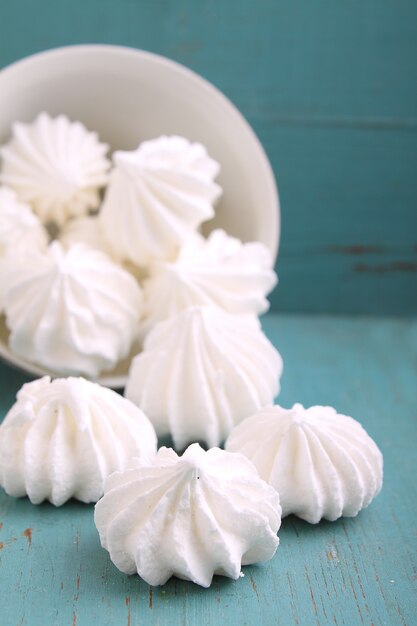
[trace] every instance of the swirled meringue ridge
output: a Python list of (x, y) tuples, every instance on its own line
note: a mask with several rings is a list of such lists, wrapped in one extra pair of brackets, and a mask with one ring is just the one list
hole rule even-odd
[(145, 265), (157, 259), (172, 259), (176, 254), (179, 246), (195, 232), (202, 222), (214, 216), (213, 205), (221, 193), (221, 188), (212, 181), (219, 170), (218, 164), (210, 158), (202, 144), (193, 144), (181, 137), (163, 137), (154, 140), (143, 142), (135, 152), (116, 151), (113, 156), (115, 164), (99, 216), (104, 233), (115, 257), (139, 265)]
[(43, 112), (31, 124), (15, 123), (12, 127), (12, 137), (8, 144), (0, 147), (2, 166), (0, 173), (1, 182), (13, 188), (21, 200), (28, 202), (44, 222), (53, 221), (62, 226), (70, 216), (86, 214), (89, 209), (98, 207), (100, 200), (99, 189), (107, 183), (110, 163), (105, 156), (108, 146), (99, 142), (96, 133), (90, 132), (79, 122), (71, 122), (64, 114), (52, 119), (47, 113)]
[(306, 409), (301, 404), (295, 404), (290, 411), (277, 406), (264, 409), (240, 423), (230, 434), (226, 442), (226, 450), (243, 454), (255, 464), (261, 477), (275, 487), (280, 494), (284, 516), (292, 513), (311, 523), (317, 523), (323, 518), (333, 521), (342, 516), (352, 517), (368, 505), (379, 492), (382, 485), (383, 463), (382, 455), (376, 444), (357, 421), (350, 417), (337, 413), (333, 407), (316, 406)]
[(281, 514), (278, 493), (259, 478), (253, 465), (241, 455), (231, 454), (217, 448), (204, 452), (198, 444), (192, 444), (180, 458), (172, 449), (160, 448), (152, 465), (132, 461), (124, 472), (116, 472), (106, 481), (104, 497), (96, 504), (95, 521), (103, 547), (108, 550), (115, 565), (126, 574), (138, 573), (149, 585), (162, 585), (173, 575), (206, 587), (210, 586), (214, 573), (236, 579), (241, 576), (241, 566), (270, 559), (274, 554), (279, 542), (276, 534), (280, 526)]
[(85, 502), (96, 502), (103, 492), (104, 481), (111, 472), (123, 469), (132, 455), (151, 462), (156, 453), (156, 435), (150, 422), (138, 408), (115, 392), (80, 378), (55, 379), (52, 383), (49, 376), (24, 385), (17, 395), (17, 400), (6, 416), (0, 427), (0, 483), (9, 495), (19, 497), (27, 495), (35, 505), (46, 499), (58, 507), (72, 497)]
[(81, 244), (74, 244), (66, 250), (55, 240), (45, 253), (28, 252), (22, 263), (11, 264), (9, 286), (5, 295), (5, 308), (7, 324), (10, 330), (10, 347), (16, 354), (59, 373), (70, 374), (84, 374), (95, 379), (101, 371), (110, 370), (118, 361), (126, 356), (137, 336), (142, 304), (142, 293), (136, 280), (126, 271), (117, 265), (105, 254)]
[(171, 434), (177, 449), (181, 449), (188, 443), (195, 441), (205, 441), (209, 447), (219, 445), (237, 423), (255, 411), (272, 402), (279, 390), (279, 380), (282, 370), (282, 360), (280, 355), (261, 331), (256, 317), (248, 318), (229, 314), (215, 307), (194, 306), (188, 308), (169, 319), (156, 325), (146, 337), (143, 352), (137, 355), (132, 362), (124, 395), (141, 407), (151, 420), (160, 436)]
[(268, 310), (269, 306), (266, 296), (273, 288), (277, 281), (276, 275), (272, 268), (272, 259), (269, 250), (262, 244), (257, 242), (243, 243), (239, 240), (226, 234), (224, 230), (218, 229), (211, 232), (207, 240), (197, 234), (189, 239), (181, 249), (176, 260), (172, 262), (155, 262), (150, 269), (150, 276), (144, 283), (144, 328), (150, 328), (156, 323), (170, 317), (184, 308), (195, 305), (212, 305), (234, 314), (260, 314)]

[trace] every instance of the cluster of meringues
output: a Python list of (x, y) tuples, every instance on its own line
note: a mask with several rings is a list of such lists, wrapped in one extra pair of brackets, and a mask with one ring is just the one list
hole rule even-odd
[(45, 377), (24, 385), (0, 428), (0, 483), (10, 496), (27, 496), (36, 504), (46, 499), (58, 506), (73, 497), (85, 502), (96, 502), (95, 521), (102, 544), (117, 567), (127, 574), (137, 573), (151, 585), (162, 585), (173, 575), (208, 587), (215, 573), (238, 579), (241, 574), (241, 566), (270, 559), (276, 552), (281, 517), (292, 513), (312, 523), (355, 515), (377, 495), (382, 485), (382, 454), (358, 422), (327, 407), (302, 408), (298, 403), (289, 410), (271, 405), (248, 417), (232, 429), (223, 450), (215, 446), (204, 452), (198, 443), (192, 443), (180, 457), (173, 449), (162, 447), (157, 451), (157, 437), (151, 422), (140, 408), (113, 391), (81, 378), (52, 379)]
[[(97, 378), (101, 373), (111, 371), (122, 359), (135, 357), (144, 341), (145, 353), (157, 350), (161, 336), (167, 334), (163, 321), (169, 324), (179, 343), (170, 347), (173, 363), (182, 343), (193, 342), (196, 332), (202, 336), (199, 345), (205, 366), (220, 359), (228, 369), (224, 352), (208, 354), (218, 344), (213, 334), (221, 327), (231, 357), (242, 361), (236, 382), (243, 391), (249, 371), (255, 368), (268, 380), (272, 368), (273, 386), (252, 384), (253, 403), (275, 395), (281, 366), (279, 355), (269, 358), (273, 350), (261, 331), (256, 317), (269, 307), (266, 297), (276, 284), (272, 255), (262, 243), (244, 243), (220, 230), (214, 230), (207, 239), (198, 232), (201, 224), (215, 216), (214, 207), (223, 190), (214, 180), (221, 169), (202, 145), (177, 136), (165, 136), (142, 142), (135, 151), (115, 151), (110, 160), (105, 156), (109, 148), (79, 122), (72, 122), (63, 115), (53, 118), (42, 112), (31, 124), (14, 123), (10, 142), (0, 147), (0, 312), (4, 312), (12, 352), (54, 374)], [(150, 411), (159, 411), (159, 406), (149, 406), (152, 387), (160, 384), (161, 374), (148, 373), (145, 381), (140, 360), (131, 373), (129, 392), (136, 395), (141, 387)], [(163, 379), (167, 387), (177, 385), (186, 373), (176, 367)], [(243, 345), (245, 335), (250, 336), (253, 365), (246, 363)], [(211, 426), (210, 444), (217, 440), (216, 427), (222, 436), (225, 425)], [(194, 369), (195, 362), (191, 355), (183, 367)], [(223, 402), (230, 402), (226, 389)], [(175, 421), (175, 415), (167, 416), (168, 421)], [(231, 419), (229, 410), (223, 420)]]
[[(149, 415), (159, 435), (171, 434), (177, 448), (191, 441), (205, 441), (210, 448), (223, 441), (234, 424), (270, 402), (277, 396), (282, 368), (281, 357), (262, 332), (258, 317), (270, 307), (266, 297), (277, 282), (271, 252), (260, 242), (244, 243), (218, 229), (205, 238), (197, 231), (203, 221), (214, 217), (214, 205), (222, 190), (214, 180), (220, 168), (202, 145), (174, 135), (143, 142), (135, 151), (115, 151), (111, 163), (105, 156), (108, 147), (78, 122), (71, 122), (64, 116), (53, 118), (42, 112), (32, 124), (14, 123), (10, 142), (0, 148), (0, 256), (0, 310), (4, 310), (11, 350), (29, 361), (39, 364), (55, 375), (84, 376), (92, 380), (125, 358), (132, 360), (125, 394)], [(56, 235), (49, 244), (47, 225)], [(100, 188), (106, 188), (101, 202)]]
[[(214, 215), (214, 203), (222, 191), (214, 181), (219, 168), (202, 146), (178, 137), (164, 137), (141, 144), (136, 151), (113, 153), (113, 170), (105, 156), (107, 148), (80, 124), (42, 114), (31, 125), (15, 124), (11, 141), (1, 149), (0, 194), (0, 307), (4, 307), (12, 349), (26, 358), (64, 374), (95, 376), (114, 365), (144, 339), (143, 350), (133, 359), (125, 398), (84, 378), (44, 378), (24, 385), (0, 428), (0, 483), (10, 496), (28, 496), (34, 504), (46, 499), (58, 506), (73, 497), (85, 502), (96, 502), (95, 520), (103, 546), (122, 572), (137, 573), (151, 585), (163, 584), (172, 574), (208, 587), (215, 573), (238, 579), (242, 565), (270, 559), (276, 552), (281, 516), (293, 513), (310, 522), (356, 515), (379, 492), (382, 482), (382, 456), (376, 445), (357, 422), (326, 407), (284, 409), (271, 404), (278, 392), (283, 360), (261, 331), (257, 316), (268, 309), (266, 296), (276, 282), (269, 253), (261, 243), (244, 244), (218, 230), (205, 239), (196, 231), (201, 223)], [(157, 453), (157, 435), (171, 434), (177, 451), (192, 443), (181, 456), (164, 446)], [(49, 244), (45, 224), (52, 222), (59, 231), (58, 239)], [(98, 214), (90, 214), (100, 205), (100, 188), (108, 185)], [(204, 442), (209, 449), (206, 453), (195, 441)], [(225, 451), (217, 448), (226, 438)]]

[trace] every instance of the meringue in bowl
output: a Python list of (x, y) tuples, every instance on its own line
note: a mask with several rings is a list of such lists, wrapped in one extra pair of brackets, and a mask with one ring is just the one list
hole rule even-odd
[[(33, 55), (0, 71), (0, 90), (2, 94), (2, 106), (0, 112), (0, 145), (9, 141), (12, 124), (17, 121), (25, 123), (32, 122), (42, 110), (53, 116), (63, 114), (97, 132), (101, 140), (110, 146), (110, 150), (132, 150), (145, 140), (162, 135), (180, 135), (204, 145), (209, 153), (222, 166), (217, 182), (224, 191), (216, 208), (216, 215), (204, 228), (206, 233), (218, 227), (243, 241), (259, 241), (266, 244), (275, 259), (279, 237), (279, 201), (273, 173), (265, 153), (249, 125), (227, 98), (205, 80), (186, 68), (163, 57), (139, 50), (107, 45), (82, 45), (56, 49)], [(3, 318), (0, 322), (0, 357), (36, 375), (47, 373), (44, 369), (12, 354), (7, 344), (8, 334)], [(98, 378), (102, 384), (115, 387), (124, 386), (130, 361), (129, 357), (112, 371)], [(22, 84), (26, 94), (22, 98)]]

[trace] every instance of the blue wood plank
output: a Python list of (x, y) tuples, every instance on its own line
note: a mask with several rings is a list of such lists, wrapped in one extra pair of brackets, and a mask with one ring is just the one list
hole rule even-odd
[(270, 156), (276, 170), (281, 172), (282, 228), (281, 248), (277, 266), (281, 282), (272, 297), (272, 306), (277, 309), (306, 310), (319, 312), (350, 313), (365, 312), (371, 314), (417, 312), (417, 217), (416, 178), (417, 131), (378, 130), (373, 128), (354, 129), (347, 127), (285, 127), (263, 128), (261, 139), (268, 133), (273, 146)]
[[(417, 508), (415, 476), (417, 464), (415, 443), (417, 439), (417, 321), (269, 315), (262, 320), (266, 332), (283, 354), (285, 366), (280, 401), (286, 407), (298, 400), (306, 404), (328, 403), (360, 420), (384, 453), (385, 473), (383, 490), (376, 500), (356, 518), (311, 526), (293, 517), (286, 518), (279, 533), (281, 544), (275, 557), (267, 564), (244, 568), (245, 578), (234, 582), (216, 576), (211, 589), (204, 590), (190, 583), (173, 579), (162, 588), (151, 588), (137, 577), (125, 577), (112, 565), (106, 552), (100, 548), (92, 517), (93, 507), (72, 502), (58, 509), (48, 504), (33, 507), (28, 500), (9, 498), (0, 490), (0, 586), (2, 601), (0, 619), (2, 626), (120, 625), (227, 624), (322, 625), (331, 624), (353, 626), (364, 624), (413, 626), (417, 612), (416, 518)], [(22, 382), (23, 376), (0, 364), (0, 394), (2, 415)]]
[[(138, 2), (131, 0), (94, 0), (59, 3), (49, 0), (17, 0), (0, 6), (0, 67), (36, 51), (65, 44), (99, 42), (129, 45), (164, 54), (193, 68), (217, 85), (235, 102), (257, 131), (272, 161), (282, 195), (283, 231), (281, 254), (278, 267), (282, 283), (273, 298), (273, 307), (280, 310), (366, 313), (415, 314), (417, 310), (417, 73), (415, 61), (417, 57), (417, 5), (413, 0), (336, 3), (326, 0), (310, 2), (232, 0), (228, 2), (197, 3), (187, 0), (171, 3), (161, 0)], [(361, 246), (379, 247), (378, 257), (352, 258), (351, 250)]]
[(0, 66), (34, 52), (51, 47), (74, 43), (105, 42), (145, 48), (171, 57), (201, 72), (233, 98), (248, 116), (286, 116), (292, 120), (302, 116), (313, 120), (325, 117), (374, 118), (415, 119), (417, 102), (415, 58), (417, 50), (415, 31), (417, 9), (414, 0), (400, 0), (396, 4), (386, 0), (371, 0), (365, 5), (358, 0), (343, 4), (320, 0), (313, 3), (269, 0), (230, 0), (226, 3), (219, 0), (196, 5), (192, 0), (180, 0), (174, 3), (158, 0), (139, 2), (132, 0), (94, 0), (57, 3), (52, 0), (39, 0), (35, 5), (28, 0), (17, 0), (1, 5)]

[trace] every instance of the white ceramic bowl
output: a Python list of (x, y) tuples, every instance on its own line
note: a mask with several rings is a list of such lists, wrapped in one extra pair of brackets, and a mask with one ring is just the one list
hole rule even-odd
[[(0, 71), (0, 144), (8, 140), (13, 121), (31, 122), (39, 112), (46, 111), (53, 115), (63, 113), (72, 119), (82, 121), (88, 129), (97, 131), (101, 139), (110, 144), (112, 149), (134, 149), (141, 141), (165, 134), (177, 134), (202, 143), (207, 147), (209, 154), (221, 164), (221, 173), (218, 180), (224, 192), (216, 211), (216, 217), (206, 225), (206, 233), (218, 226), (245, 241), (261, 240), (269, 247), (275, 259), (278, 249), (280, 218), (278, 195), (273, 172), (261, 144), (246, 121), (232, 103), (216, 88), (192, 71), (164, 57), (140, 50), (106, 45), (84, 45), (60, 48), (36, 54), (11, 65)], [(36, 375), (51, 373), (12, 354), (7, 343), (8, 334), (3, 319), (0, 324), (0, 356), (8, 362)], [(129, 363), (128, 358), (113, 371), (102, 376), (98, 381), (112, 387), (124, 387)]]

